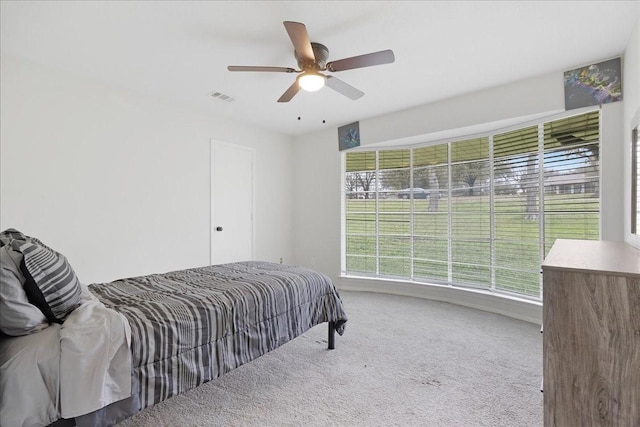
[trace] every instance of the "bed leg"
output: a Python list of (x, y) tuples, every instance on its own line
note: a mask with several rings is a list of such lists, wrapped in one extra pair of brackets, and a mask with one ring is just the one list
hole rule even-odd
[(335, 322), (329, 320), (328, 325), (328, 349), (331, 350), (335, 349), (335, 336), (336, 326)]

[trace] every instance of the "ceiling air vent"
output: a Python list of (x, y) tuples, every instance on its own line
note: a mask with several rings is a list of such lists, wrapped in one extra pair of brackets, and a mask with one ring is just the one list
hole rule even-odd
[(230, 96), (217, 91), (215, 91), (211, 93), (210, 94), (211, 97), (220, 101), (228, 102), (230, 103), (235, 101), (235, 99)]

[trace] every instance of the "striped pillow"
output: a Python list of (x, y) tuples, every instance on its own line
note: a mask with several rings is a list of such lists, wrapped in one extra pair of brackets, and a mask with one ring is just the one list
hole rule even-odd
[(23, 261), (21, 267), (25, 277), (24, 288), (30, 302), (39, 308), (50, 322), (62, 323), (68, 314), (81, 304), (81, 289), (79, 280), (65, 257), (45, 245), (37, 239), (28, 237), (26, 242), (20, 242), (19, 250), (23, 255)]

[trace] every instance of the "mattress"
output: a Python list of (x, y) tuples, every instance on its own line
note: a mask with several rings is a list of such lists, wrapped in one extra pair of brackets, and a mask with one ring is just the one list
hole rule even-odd
[(132, 331), (131, 348), (134, 375), (139, 383), (141, 409), (183, 392), (219, 376), (280, 346), (318, 324), (325, 322), (335, 322), (338, 334), (342, 335), (347, 319), (340, 298), (330, 279), (320, 272), (295, 266), (264, 262), (253, 261), (217, 265), (125, 279), (103, 284), (90, 285), (89, 289), (107, 307), (123, 315), (129, 322)]

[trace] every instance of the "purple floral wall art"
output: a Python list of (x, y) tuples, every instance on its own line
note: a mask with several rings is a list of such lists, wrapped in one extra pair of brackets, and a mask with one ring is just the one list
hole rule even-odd
[(569, 110), (589, 106), (621, 101), (622, 95), (621, 57), (613, 59), (564, 72), (565, 109)]

